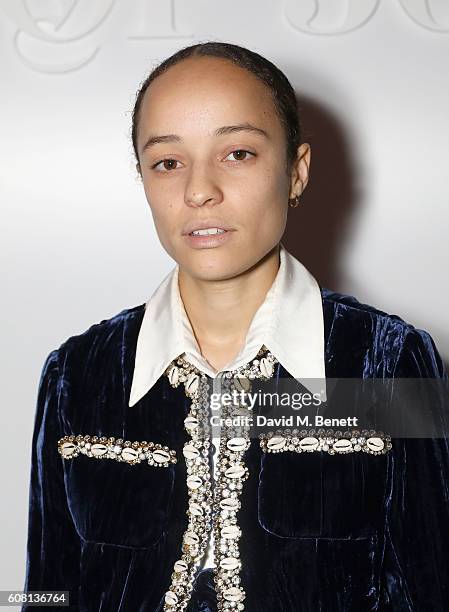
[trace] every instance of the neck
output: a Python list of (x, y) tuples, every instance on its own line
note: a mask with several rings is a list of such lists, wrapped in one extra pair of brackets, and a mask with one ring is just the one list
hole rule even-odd
[(219, 368), (237, 354), (245, 340), (248, 329), (256, 311), (263, 302), (275, 278), (279, 268), (279, 244), (254, 266), (243, 273), (228, 279), (207, 281), (193, 277), (180, 268), (178, 277), (180, 294), (195, 336), (203, 356), (207, 358), (212, 366)]

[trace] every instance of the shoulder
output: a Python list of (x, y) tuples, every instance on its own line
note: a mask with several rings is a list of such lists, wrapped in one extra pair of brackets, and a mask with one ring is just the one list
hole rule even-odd
[(339, 292), (320, 286), (323, 304), (336, 308), (341, 307), (341, 309), (347, 311), (349, 315), (356, 316), (372, 316), (391, 319), (399, 322), (405, 325), (410, 325), (398, 315), (389, 313), (376, 306), (359, 301), (359, 299), (352, 295)]
[(362, 336), (369, 337), (395, 354), (397, 358), (397, 373), (403, 375), (404, 372), (416, 372), (416, 376), (446, 376), (445, 367), (437, 348), (434, 340), (428, 331), (417, 327), (400, 316), (386, 311), (374, 305), (359, 301), (355, 296), (335, 291), (324, 287), (320, 287), (322, 298), (325, 323), (330, 330), (337, 319), (342, 330), (359, 331)]
[(418, 330), (412, 323), (408, 322), (400, 316), (386, 311), (377, 306), (359, 301), (355, 296), (335, 291), (324, 287), (320, 287), (322, 296), (323, 308), (342, 318), (346, 319), (351, 323), (358, 321), (375, 321), (384, 324), (394, 324), (398, 330), (404, 333), (415, 330), (417, 332), (425, 330)]

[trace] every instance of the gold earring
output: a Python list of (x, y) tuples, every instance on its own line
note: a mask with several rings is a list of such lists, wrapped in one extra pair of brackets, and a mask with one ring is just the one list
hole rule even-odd
[(289, 206), (293, 208), (298, 207), (300, 203), (300, 197), (299, 195), (294, 198), (290, 199), (289, 200)]

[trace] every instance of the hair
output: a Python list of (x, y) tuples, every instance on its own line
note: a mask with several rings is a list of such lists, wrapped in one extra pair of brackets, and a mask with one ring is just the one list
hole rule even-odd
[(301, 142), (302, 136), (298, 105), (293, 87), (283, 72), (269, 60), (257, 53), (244, 47), (224, 42), (210, 41), (189, 46), (182, 48), (155, 67), (144, 81), (137, 93), (134, 108), (132, 112), (132, 141), (135, 157), (139, 164), (139, 158), (137, 144), (140, 110), (145, 93), (152, 82), (171, 67), (188, 58), (194, 57), (209, 56), (226, 59), (231, 61), (238, 66), (247, 70), (255, 76), (270, 89), (276, 112), (284, 129), (287, 144), (286, 157), (288, 175), (297, 155), (297, 149)]

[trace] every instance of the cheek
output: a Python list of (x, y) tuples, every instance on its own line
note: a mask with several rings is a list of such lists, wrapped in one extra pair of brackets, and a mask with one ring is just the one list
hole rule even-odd
[(150, 188), (149, 184), (144, 182), (144, 192), (152, 214), (158, 232), (163, 232), (169, 230), (170, 224), (173, 220), (174, 215), (173, 202), (169, 195), (166, 192), (156, 189), (153, 184)]
[(170, 185), (169, 186), (170, 181), (165, 181), (156, 176), (153, 171), (145, 168), (143, 171), (142, 178), (143, 187), (147, 201), (149, 202), (151, 206), (160, 207), (165, 203), (172, 200)]
[(278, 231), (285, 226), (287, 213), (288, 195), (288, 186), (285, 181), (275, 180), (271, 177), (269, 180), (261, 181), (256, 190), (248, 198), (246, 208), (247, 220), (257, 229), (259, 233), (270, 233)]
[(279, 201), (266, 206), (263, 212), (261, 211), (254, 225), (257, 235), (257, 239), (264, 243), (278, 242), (282, 237), (285, 230), (287, 217), (286, 214), (286, 204)]
[(276, 243), (281, 240), (286, 227), (288, 210), (288, 191), (284, 189), (274, 191), (270, 200), (265, 202), (265, 208), (266, 212), (260, 215), (262, 217), (261, 230), (266, 237), (268, 241), (274, 240)]

